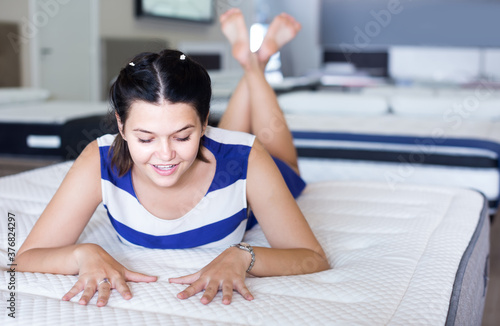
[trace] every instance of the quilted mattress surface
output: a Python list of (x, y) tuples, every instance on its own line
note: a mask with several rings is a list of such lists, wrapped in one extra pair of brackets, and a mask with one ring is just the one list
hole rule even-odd
[[(329, 182), (309, 184), (298, 202), (311, 226), (325, 250), (332, 268), (323, 272), (307, 275), (260, 278), (248, 277), (246, 283), (256, 298), (249, 303), (236, 293), (231, 306), (222, 305), (220, 292), (211, 304), (205, 306), (200, 303), (201, 294), (187, 300), (180, 300), (175, 297), (185, 286), (168, 283), (168, 278), (196, 272), (225, 249), (154, 250), (127, 246), (119, 242), (102, 206), (98, 208), (78, 242), (98, 243), (119, 261), (132, 270), (159, 276), (156, 283), (130, 283), (134, 297), (128, 302), (113, 290), (108, 306), (101, 308), (95, 306), (96, 298), (87, 306), (78, 305), (76, 297), (69, 303), (60, 300), (76, 281), (78, 277), (37, 273), (16, 273), (14, 281), (8, 270), (8, 251), (17, 250), (62, 180), (72, 162), (68, 162), (0, 179), (0, 324), (39, 325), (77, 325), (85, 323), (91, 325), (186, 325), (320, 325), (441, 325), (445, 323), (450, 303), (450, 298), (458, 266), (476, 228), (484, 202), (483, 197), (475, 191), (456, 188), (401, 185), (394, 189), (383, 183), (355, 182)], [(269, 245), (258, 226), (247, 233), (245, 241), (257, 246)], [(7, 300), (12, 296), (7, 284), (15, 284), (15, 320), (8, 317)], [(8, 235), (15, 231), (15, 246), (11, 248)], [(15, 222), (15, 229), (9, 229), (8, 217)]]

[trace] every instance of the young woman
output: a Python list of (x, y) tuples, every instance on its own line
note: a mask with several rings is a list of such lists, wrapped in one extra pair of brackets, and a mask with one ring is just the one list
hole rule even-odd
[[(184, 300), (204, 290), (201, 302), (207, 305), (220, 290), (223, 303), (230, 304), (234, 289), (249, 301), (254, 298), (245, 285), (246, 273), (256, 276), (288, 275), (318, 272), (329, 268), (324, 252), (309, 227), (294, 199), (305, 186), (298, 173), (297, 158), (291, 135), (273, 91), (264, 78), (264, 68), (271, 55), (296, 35), (301, 26), (291, 17), (283, 13), (274, 19), (258, 53), (250, 52), (246, 27), (240, 10), (232, 9), (220, 17), (222, 30), (232, 45), (234, 57), (239, 61), (245, 72), (217, 129), (207, 125), (211, 95), (210, 78), (202, 67), (180, 52), (171, 50), (140, 54), (121, 71), (110, 92), (110, 99), (115, 112), (119, 131), (118, 135), (106, 135), (89, 144), (72, 166), (58, 190), (42, 214), (19, 251), (16, 260), (19, 271), (80, 275), (78, 281), (62, 299), (69, 300), (83, 291), (79, 303), (86, 304), (98, 292), (97, 306), (106, 306), (112, 289), (116, 289), (125, 300), (133, 297), (126, 282), (154, 282), (157, 278), (128, 270), (98, 245), (76, 242), (98, 205), (102, 202), (118, 235), (126, 243), (151, 248), (221, 247), (221, 254), (197, 273), (168, 280), (173, 283), (190, 284), (178, 297)], [(272, 248), (255, 247), (240, 242), (255, 216)]]

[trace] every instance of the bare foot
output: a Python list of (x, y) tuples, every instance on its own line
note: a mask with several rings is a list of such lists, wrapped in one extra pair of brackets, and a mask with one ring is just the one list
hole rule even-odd
[(267, 63), (270, 57), (275, 53), (283, 46), (295, 37), (301, 28), (301, 24), (296, 21), (293, 17), (285, 13), (282, 13), (275, 17), (271, 23), (260, 48), (258, 51), (259, 61)]
[(250, 53), (249, 37), (244, 18), (239, 8), (232, 8), (220, 16), (220, 20), (222, 32), (226, 37), (230, 43), (232, 47), (232, 54), (235, 59), (242, 65), (246, 65)]

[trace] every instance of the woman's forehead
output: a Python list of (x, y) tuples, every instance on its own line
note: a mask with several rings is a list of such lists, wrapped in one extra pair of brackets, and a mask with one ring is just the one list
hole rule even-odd
[(147, 130), (151, 129), (174, 130), (179, 130), (183, 128), (187, 125), (199, 126), (201, 124), (197, 112), (192, 105), (184, 103), (172, 103), (164, 101), (162, 104), (155, 104), (142, 101), (136, 101), (131, 105), (126, 124), (135, 128), (139, 128)]

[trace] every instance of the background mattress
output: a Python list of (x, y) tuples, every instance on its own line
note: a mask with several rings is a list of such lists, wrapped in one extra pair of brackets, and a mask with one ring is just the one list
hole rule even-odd
[(52, 156), (64, 160), (71, 160), (76, 158), (89, 142), (104, 134), (115, 131), (113, 122), (109, 118), (108, 114), (109, 108), (107, 103), (103, 102), (94, 103), (90, 102), (50, 101), (46, 102), (19, 103), (0, 105), (0, 154)]
[(391, 115), (375, 117), (350, 117), (346, 116), (328, 117), (319, 117), (288, 114), (287, 119), (293, 134), (299, 157), (299, 165), (305, 180), (312, 183), (321, 180), (369, 180), (386, 182), (391, 184), (404, 182), (423, 184), (457, 186), (476, 189), (484, 194), (488, 199), (492, 213), (497, 209), (500, 190), (500, 122), (488, 121), (463, 121), (458, 125), (453, 122), (431, 118), (402, 117)]
[[(98, 208), (78, 241), (98, 243), (119, 261), (132, 270), (159, 276), (156, 283), (130, 283), (135, 297), (128, 302), (113, 290), (108, 306), (100, 308), (95, 307), (96, 297), (88, 307), (79, 305), (76, 298), (69, 302), (59, 300), (72, 286), (78, 277), (36, 273), (16, 273), (14, 281), (8, 271), (0, 272), (0, 296), (4, 306), (12, 295), (7, 285), (14, 282), (16, 320), (20, 325), (71, 324), (89, 322), (93, 325), (136, 324), (158, 325), (162, 324), (219, 325), (333, 324), (346, 325), (471, 325), (480, 323), (485, 299), (489, 245), (489, 219), (485, 217), (485, 198), (476, 191), (450, 187), (435, 187), (397, 184), (393, 189), (385, 183), (355, 182), (322, 182), (308, 185), (298, 202), (325, 251), (332, 269), (309, 275), (261, 278), (249, 277), (246, 282), (256, 299), (249, 303), (236, 294), (231, 306), (222, 305), (220, 292), (211, 304), (204, 306), (199, 301), (201, 294), (183, 301), (175, 297), (185, 286), (168, 283), (168, 278), (198, 271), (224, 249), (153, 250), (124, 245), (117, 238), (102, 206)], [(17, 250), (70, 167), (71, 161), (0, 179), (0, 268), (8, 269), (8, 253)], [(245, 240), (257, 246), (268, 246), (267, 242), (258, 226), (247, 233)], [(0, 320), (7, 320), (8, 310), (3, 307)], [(8, 225), (9, 216), (15, 224)]]

